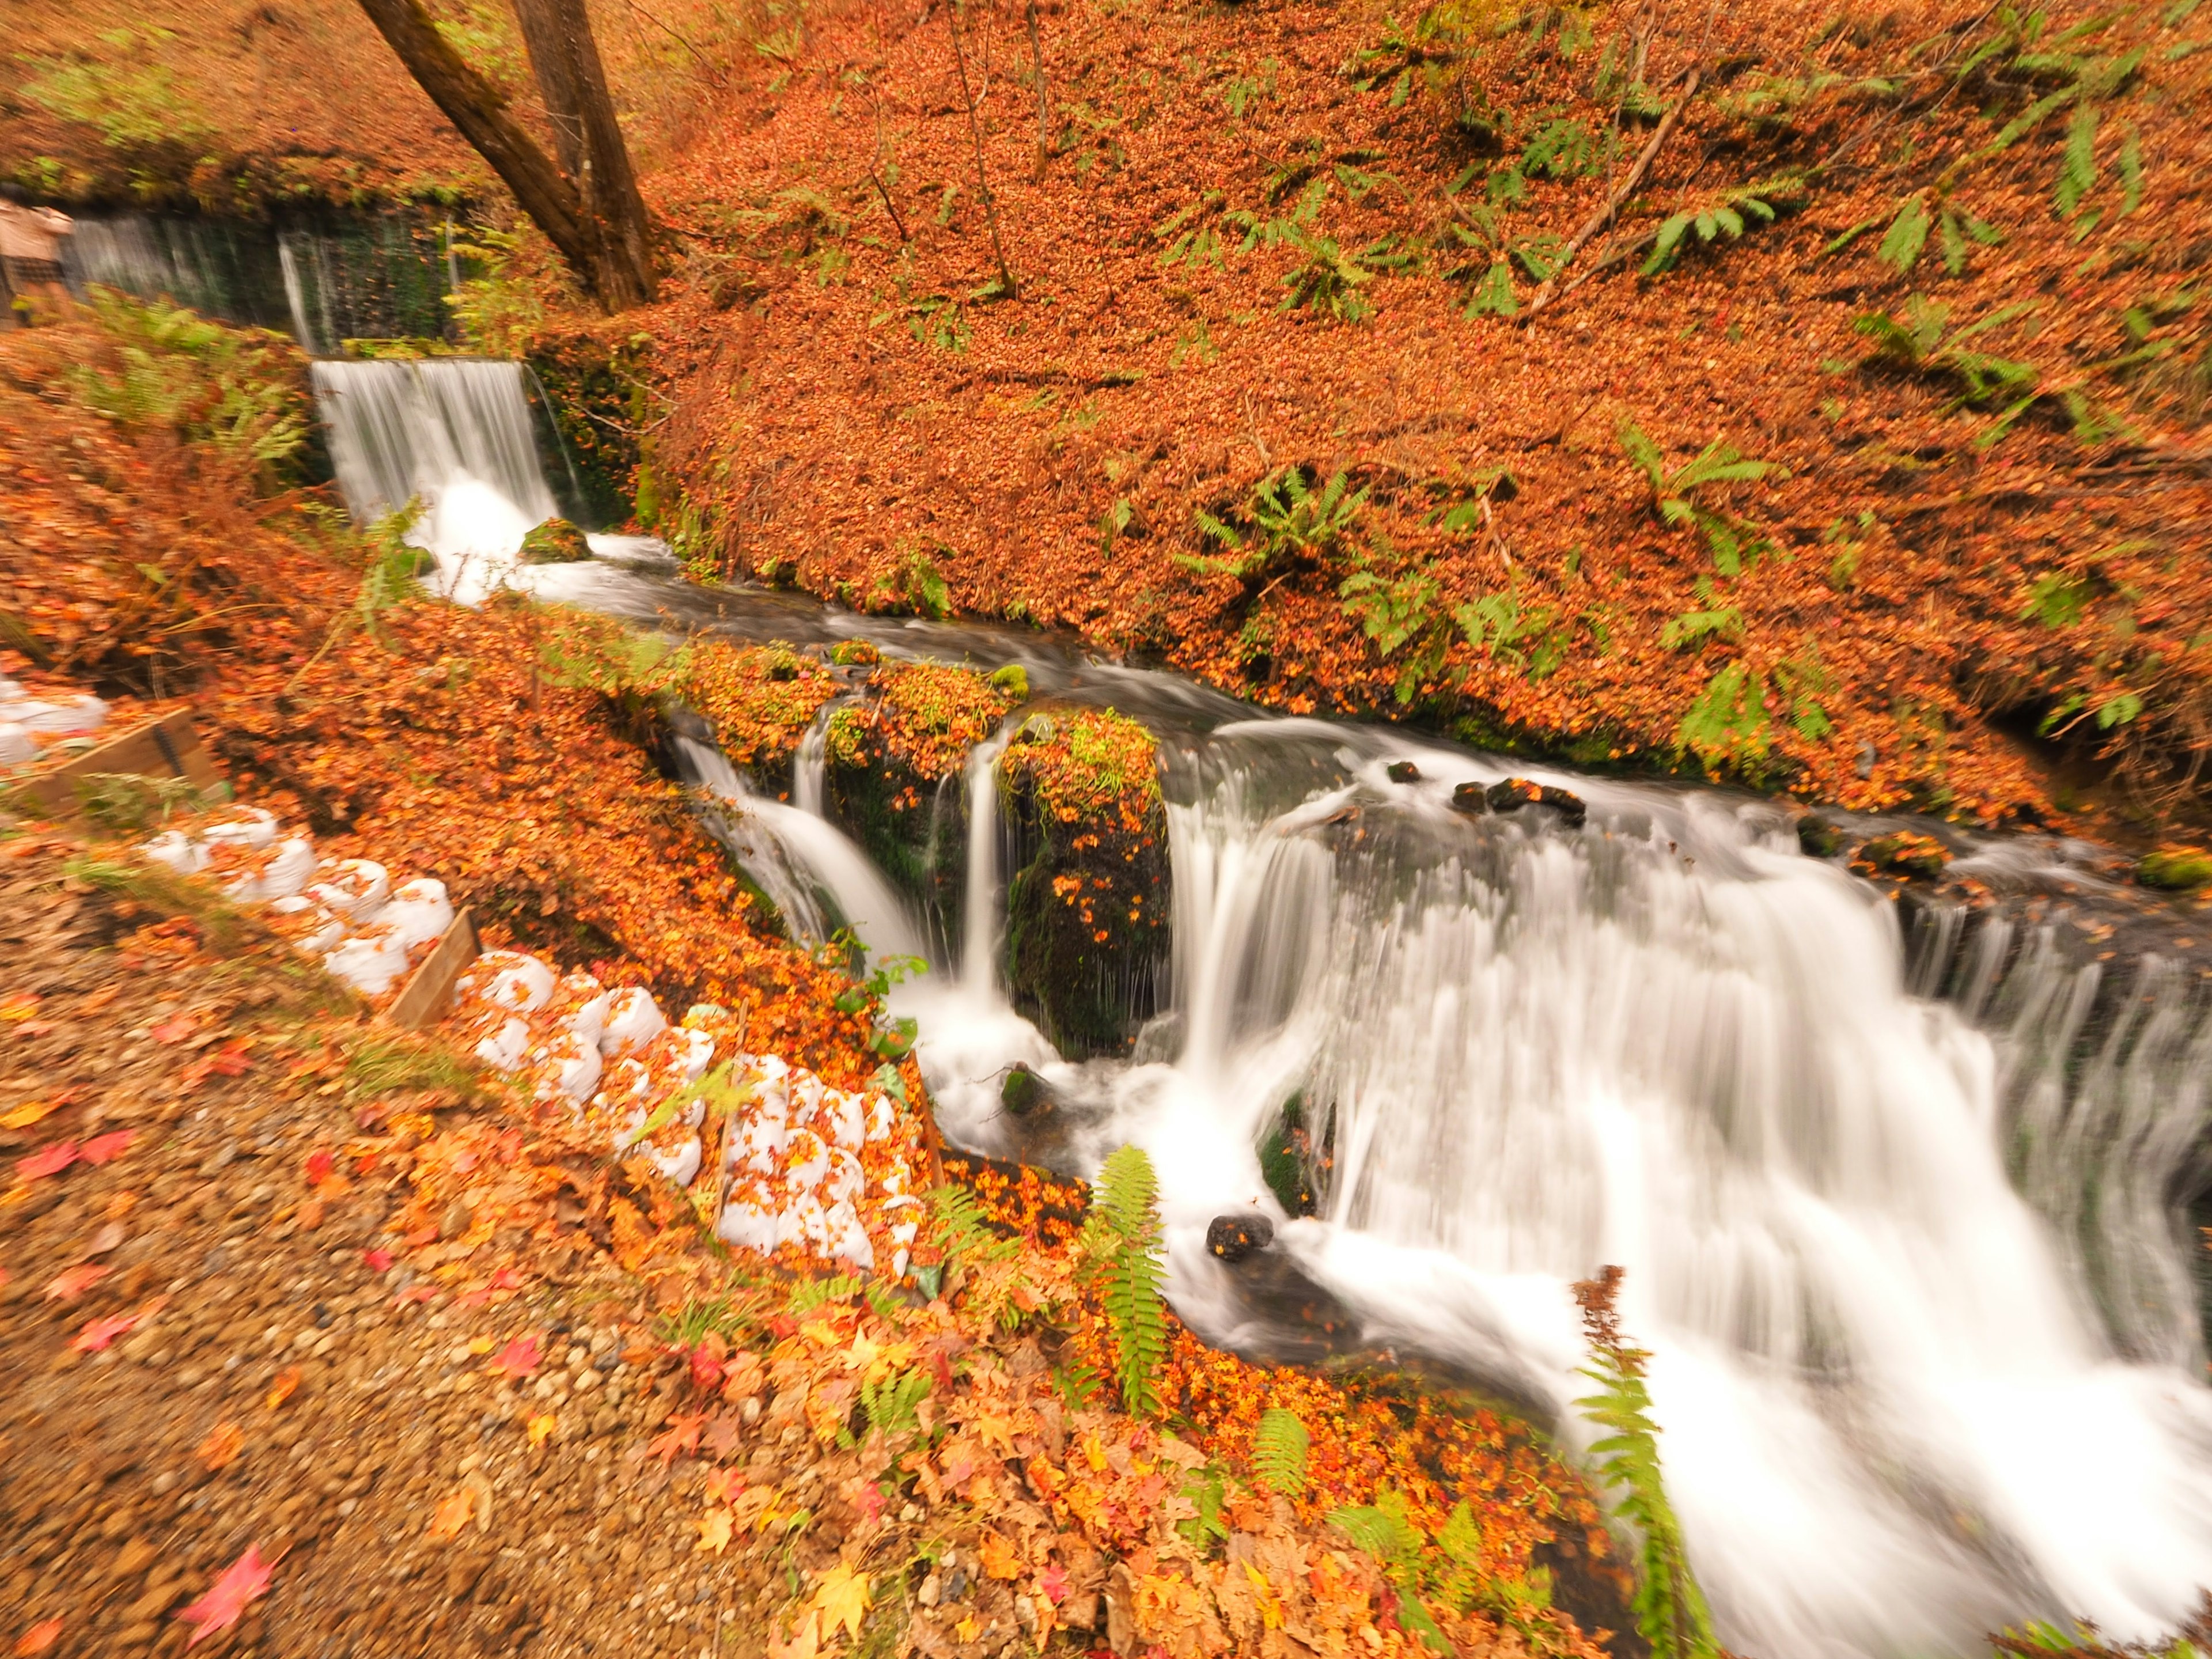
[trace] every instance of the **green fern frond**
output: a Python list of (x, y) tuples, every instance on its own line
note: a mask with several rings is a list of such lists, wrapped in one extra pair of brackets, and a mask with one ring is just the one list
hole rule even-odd
[(2094, 146), (2100, 117), (2094, 105), (2083, 104), (2076, 109), (2069, 128), (2055, 191), (2056, 208), (2061, 217), (2071, 217), (2095, 185), (2099, 171)]
[(1143, 1150), (1125, 1144), (1108, 1158), (1095, 1184), (1092, 1209), (1085, 1223), (1082, 1243), (1100, 1287), (1115, 1352), (1116, 1371), (1125, 1407), (1134, 1416), (1156, 1416), (1159, 1409), (1158, 1375), (1166, 1358), (1167, 1335), (1163, 1294), (1164, 1267), (1156, 1174)]
[(1308, 1431), (1297, 1415), (1283, 1407), (1270, 1407), (1263, 1413), (1255, 1432), (1252, 1462), (1255, 1478), (1272, 1492), (1294, 1498), (1304, 1491), (1310, 1440)]

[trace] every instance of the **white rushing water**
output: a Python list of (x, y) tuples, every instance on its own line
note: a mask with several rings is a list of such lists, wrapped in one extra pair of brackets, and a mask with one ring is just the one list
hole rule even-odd
[[(892, 999), (921, 1023), (920, 1053), (946, 1133), (981, 1151), (1017, 1144), (998, 1110), (998, 1079), (1018, 1060), (1053, 1081), (1086, 1161), (1128, 1139), (1151, 1152), (1163, 1182), (1177, 1310), (1212, 1338), (1234, 1340), (1247, 1306), (1201, 1240), (1211, 1216), (1255, 1206), (1278, 1218), (1282, 1249), (1357, 1311), (1370, 1341), (1456, 1360), (1554, 1409), (1571, 1438), (1581, 1350), (1569, 1286), (1607, 1261), (1626, 1265), (1625, 1325), (1647, 1347), (1669, 1487), (1729, 1645), (1771, 1659), (1972, 1653), (1983, 1632), (2029, 1617), (2088, 1616), (2124, 1638), (2172, 1626), (2212, 1581), (2212, 1407), (2166, 1194), (2110, 1182), (2100, 1224), (2161, 1300), (2108, 1322), (2074, 1244), (2007, 1181), (2007, 1138), (2040, 1121), (2029, 1177), (2063, 1188), (2063, 1108), (2021, 1079), (2062, 975), (2030, 976), (1994, 1038), (1908, 987), (1892, 907), (1835, 868), (1801, 855), (1778, 813), (1723, 797), (1551, 775), (1590, 802), (1589, 825), (1573, 831), (1538, 811), (1469, 820), (1447, 805), (1454, 783), (1504, 775), (1497, 765), (1370, 730), (1269, 720), (1224, 727), (1185, 749), (1169, 773), (1176, 919), (1173, 1011), (1139, 1047), (1156, 1061), (1063, 1063), (969, 952)], [(786, 910), (803, 931), (835, 910), (877, 951), (912, 951), (921, 929), (821, 811), (818, 778), (799, 807), (743, 799), (761, 869), (807, 894)], [(2203, 1127), (2206, 1030), (2162, 1038), (2173, 1067), (2113, 1083), (2126, 1146), (2168, 1174)], [(1285, 1099), (1334, 1112), (1335, 1168), (1319, 1218), (1286, 1219), (1262, 1182), (1255, 1145)], [(975, 814), (969, 872), (997, 888), (991, 815)], [(1414, 758), (1424, 781), (1392, 785), (1382, 767)]]
[[(437, 559), (439, 592), (471, 604), (500, 586), (520, 586), (550, 598), (588, 599), (611, 578), (597, 562), (525, 567), (516, 557), (526, 532), (559, 511), (538, 462), (522, 363), (488, 359), (435, 358), (421, 360), (318, 361), (312, 368), (318, 404), (329, 429), (334, 470), (353, 518), (365, 524), (417, 499), (424, 514), (411, 538)], [(647, 538), (592, 536), (590, 544), (603, 558), (651, 561), (665, 557), (665, 545)]]

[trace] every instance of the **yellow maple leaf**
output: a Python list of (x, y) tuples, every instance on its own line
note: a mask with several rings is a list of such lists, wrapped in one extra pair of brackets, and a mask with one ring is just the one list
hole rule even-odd
[(1107, 1464), (1107, 1457), (1098, 1436), (1094, 1432), (1086, 1437), (1082, 1443), (1082, 1450), (1085, 1460), (1094, 1472), (1103, 1471)]
[(27, 1127), (38, 1122), (56, 1109), (54, 1103), (33, 1101), (18, 1107), (0, 1118), (0, 1127), (11, 1130)]
[(987, 1443), (996, 1442), (1008, 1458), (1017, 1455), (1012, 1438), (1014, 1425), (1012, 1417), (987, 1413), (975, 1416), (972, 1423), (978, 1437)]
[(530, 1418), (527, 1426), (529, 1443), (533, 1449), (541, 1447), (555, 1431), (557, 1425), (557, 1418), (550, 1413), (542, 1413)]
[(863, 1332), (856, 1332), (851, 1346), (845, 1357), (844, 1363), (847, 1369), (870, 1373), (878, 1362), (882, 1349)]
[(1246, 1562), (1243, 1568), (1253, 1586), (1266, 1629), (1273, 1630), (1282, 1628), (1284, 1621), (1283, 1605), (1280, 1598), (1273, 1594), (1267, 1576), (1255, 1564)]
[(471, 1355), (480, 1356), (489, 1353), (496, 1345), (492, 1339), (487, 1336), (479, 1336), (471, 1340), (467, 1346)]
[(971, 1614), (963, 1618), (956, 1627), (956, 1633), (963, 1644), (974, 1641), (981, 1628), (977, 1620)]
[(733, 1517), (727, 1508), (711, 1509), (696, 1522), (700, 1534), (696, 1549), (719, 1554), (726, 1549), (732, 1539)]
[(858, 1638), (868, 1606), (869, 1575), (855, 1573), (842, 1562), (823, 1575), (809, 1605), (811, 1610), (820, 1614), (823, 1629), (830, 1632), (842, 1626), (851, 1637)]
[(769, 1659), (814, 1659), (818, 1649), (817, 1617), (811, 1610), (804, 1618), (788, 1644), (780, 1640), (775, 1621), (770, 1621), (767, 1644)]

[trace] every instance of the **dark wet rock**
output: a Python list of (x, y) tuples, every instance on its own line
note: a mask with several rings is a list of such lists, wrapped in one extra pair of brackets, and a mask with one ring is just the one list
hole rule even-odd
[(1006, 895), (1004, 972), (1018, 1007), (1070, 1059), (1127, 1054), (1142, 1025), (1157, 1012), (1170, 951), (1171, 878), (1155, 740), (1141, 725), (1109, 709), (1081, 708), (1030, 716), (999, 763), (1000, 798), (1012, 826), (1014, 851)]
[(1862, 873), (1927, 878), (1940, 877), (1953, 858), (1951, 852), (1933, 836), (1907, 830), (1871, 839), (1862, 845), (1852, 861), (1852, 867)]
[(1023, 1118), (1041, 1110), (1048, 1110), (1052, 1103), (1051, 1088), (1042, 1077), (1025, 1065), (1016, 1064), (1008, 1070), (1001, 1083), (1000, 1097), (1002, 1108), (1012, 1115)]
[(1479, 781), (1468, 781), (1455, 787), (1449, 804), (1454, 810), (1472, 816), (1486, 815), (1489, 811), (1486, 787)]
[(1260, 1140), (1257, 1150), (1263, 1179), (1285, 1210), (1294, 1218), (1317, 1215), (1326, 1178), (1333, 1165), (1333, 1113), (1325, 1128), (1318, 1135), (1313, 1131), (1304, 1092), (1293, 1095)]
[(1409, 759), (1389, 763), (1385, 771), (1390, 781), (1397, 783), (1409, 783), (1419, 781), (1422, 775), (1417, 764)]
[(582, 562), (593, 556), (584, 532), (566, 519), (556, 517), (544, 520), (527, 532), (520, 545), (519, 557), (521, 563), (532, 565)]
[(1255, 1212), (1248, 1214), (1218, 1216), (1210, 1222), (1206, 1235), (1206, 1246), (1210, 1253), (1219, 1259), (1234, 1264), (1257, 1252), (1267, 1249), (1274, 1240), (1274, 1224), (1265, 1215)]
[(1797, 820), (1796, 833), (1802, 850), (1809, 857), (1828, 859), (1838, 855), (1848, 843), (1849, 836), (1845, 830), (1816, 815), (1809, 814)]
[(1491, 786), (1484, 796), (1488, 808), (1494, 812), (1510, 812), (1528, 805), (1540, 805), (1558, 811), (1570, 826), (1580, 826), (1586, 818), (1586, 806), (1580, 798), (1565, 790), (1521, 778), (1508, 778)]

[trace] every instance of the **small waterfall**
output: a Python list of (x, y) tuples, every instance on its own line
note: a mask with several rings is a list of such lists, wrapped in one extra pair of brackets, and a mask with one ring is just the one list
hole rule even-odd
[(316, 362), (313, 374), (319, 408), (329, 427), (333, 464), (350, 511), (364, 524), (418, 497), (426, 509), (416, 538), (439, 558), (449, 592), (472, 599), (509, 578), (524, 534), (558, 510), (540, 469), (519, 362), (457, 359)]
[(709, 819), (709, 826), (775, 904), (796, 937), (811, 945), (825, 943), (838, 925), (849, 926), (873, 961), (893, 956), (922, 957), (920, 935), (904, 907), (856, 846), (827, 822), (799, 808), (756, 794), (719, 750), (680, 735), (673, 740), (678, 763), (687, 777), (730, 808)]
[(822, 708), (805, 731), (794, 758), (793, 781), (793, 804), (798, 810), (817, 818), (824, 817), (824, 787), (826, 775), (826, 735), (830, 721), (842, 702), (835, 699)]
[(1008, 720), (999, 732), (970, 751), (963, 778), (967, 819), (961, 953), (961, 981), (967, 992), (988, 999), (996, 993), (1000, 933), (1000, 879), (999, 871), (1000, 817), (996, 781), (997, 763), (1011, 740), (1016, 722)]

